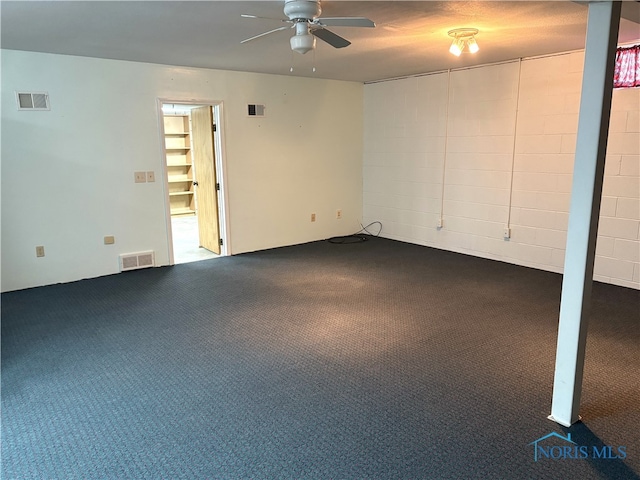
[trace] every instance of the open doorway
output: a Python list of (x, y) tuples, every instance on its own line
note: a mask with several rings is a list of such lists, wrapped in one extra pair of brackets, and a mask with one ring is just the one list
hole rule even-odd
[(221, 104), (215, 104), (161, 101), (162, 131), (164, 150), (163, 166), (166, 197), (167, 226), (169, 234), (170, 254), (170, 264), (184, 263), (215, 258), (226, 254), (224, 221), (225, 217), (224, 198), (222, 194), (222, 163), (220, 117)]

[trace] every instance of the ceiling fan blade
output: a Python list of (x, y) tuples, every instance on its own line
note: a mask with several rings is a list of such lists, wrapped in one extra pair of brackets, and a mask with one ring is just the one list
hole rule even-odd
[(292, 27), (286, 26), (281, 26), (281, 27), (268, 31), (252, 37), (246, 39), (241, 41), (240, 44), (245, 43), (273, 33), (291, 28)]
[(326, 29), (322, 28), (312, 29), (311, 32), (312, 34), (317, 37), (336, 48), (342, 48), (347, 46), (351, 44), (351, 42), (336, 34)]
[(262, 19), (276, 21), (284, 22), (288, 23), (292, 23), (291, 20), (278, 18), (266, 17), (259, 16), (247, 14), (241, 14), (241, 17), (245, 18), (256, 19)]
[(324, 26), (354, 27), (367, 27), (371, 28), (376, 26), (374, 22), (368, 18), (362, 17), (322, 17), (317, 19), (312, 23), (315, 23)]

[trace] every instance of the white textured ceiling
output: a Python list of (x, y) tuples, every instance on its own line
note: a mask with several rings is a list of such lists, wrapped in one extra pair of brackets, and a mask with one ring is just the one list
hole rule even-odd
[[(348, 48), (335, 49), (319, 40), (316, 50), (305, 55), (293, 53), (289, 46), (290, 30), (282, 31), (241, 45), (241, 40), (280, 26), (279, 21), (240, 18), (242, 13), (283, 19), (283, 1), (32, 1), (0, 1), (2, 48), (197, 67), (325, 78), (365, 82), (584, 48), (587, 8), (583, 3), (567, 1), (358, 1), (324, 0), (322, 16), (365, 16), (377, 22), (376, 29), (331, 27), (332, 31), (353, 41)], [(475, 27), (481, 31), (477, 37), (481, 50), (475, 55), (466, 53), (457, 59), (447, 52), (451, 41), (446, 32), (455, 27)], [(625, 43), (640, 39), (640, 2), (624, 2), (619, 41)]]

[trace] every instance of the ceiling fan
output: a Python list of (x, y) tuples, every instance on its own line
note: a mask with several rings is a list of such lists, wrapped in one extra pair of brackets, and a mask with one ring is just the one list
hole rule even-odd
[(320, 0), (284, 0), (284, 13), (289, 19), (275, 19), (250, 15), (241, 15), (245, 18), (251, 18), (275, 20), (289, 24), (246, 39), (240, 43), (245, 43), (273, 33), (295, 27), (295, 34), (290, 38), (291, 50), (304, 54), (315, 48), (316, 37), (336, 48), (342, 48), (348, 46), (351, 42), (327, 29), (326, 26), (347, 27), (375, 27), (375, 23), (369, 19), (364, 17), (320, 17), (321, 11)]

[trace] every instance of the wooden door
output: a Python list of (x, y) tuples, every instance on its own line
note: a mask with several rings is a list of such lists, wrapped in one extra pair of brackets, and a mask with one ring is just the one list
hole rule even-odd
[(218, 254), (221, 254), (218, 213), (218, 199), (217, 195), (213, 130), (213, 118), (211, 105), (191, 109), (191, 122), (193, 147), (192, 154), (195, 170), (197, 213), (200, 246)]

